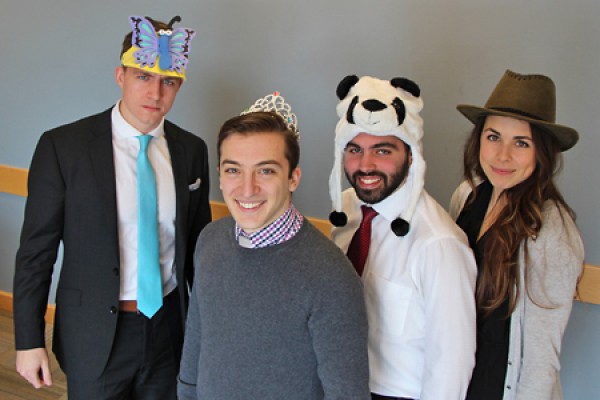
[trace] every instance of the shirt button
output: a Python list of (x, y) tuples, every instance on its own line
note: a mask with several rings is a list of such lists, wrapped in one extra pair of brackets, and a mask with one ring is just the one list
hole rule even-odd
[(507, 385), (506, 388), (509, 390), (511, 390), (511, 385)]
[(511, 366), (512, 365), (512, 361), (508, 361), (508, 365)]
[(117, 309), (115, 306), (112, 306), (110, 309), (110, 313), (112, 314), (116, 314), (118, 310)]

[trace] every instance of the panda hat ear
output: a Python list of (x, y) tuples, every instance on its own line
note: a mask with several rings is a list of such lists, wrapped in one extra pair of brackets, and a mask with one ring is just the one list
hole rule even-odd
[(396, 77), (390, 81), (392, 86), (398, 88), (402, 89), (410, 93), (416, 97), (420, 97), (420, 88), (416, 83), (409, 79)]
[(336, 94), (339, 99), (341, 100), (345, 98), (349, 92), (350, 90), (359, 80), (358, 76), (354, 75), (348, 75), (340, 81), (336, 90)]

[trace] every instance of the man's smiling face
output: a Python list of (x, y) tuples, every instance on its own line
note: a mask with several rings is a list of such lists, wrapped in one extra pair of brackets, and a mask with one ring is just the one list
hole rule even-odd
[(221, 155), (219, 167), (220, 186), (225, 202), (237, 224), (247, 233), (255, 232), (267, 226), (281, 216), (290, 205), (292, 192), (298, 187), (301, 173), (298, 167), (290, 172), (289, 162), (285, 156), (285, 142), (282, 134), (271, 132), (260, 132), (247, 134), (234, 134), (225, 139), (221, 145)]
[(403, 184), (407, 176), (411, 158), (408, 146), (401, 140), (395, 136), (378, 136), (365, 133), (360, 133), (347, 143), (344, 153), (344, 169), (347, 179), (355, 190), (358, 197), (366, 203), (373, 204), (380, 202), (387, 197)]

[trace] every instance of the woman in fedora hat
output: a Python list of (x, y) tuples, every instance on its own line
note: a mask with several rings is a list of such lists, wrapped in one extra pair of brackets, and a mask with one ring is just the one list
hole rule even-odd
[(542, 75), (523, 75), (507, 70), (483, 108), (461, 104), (456, 108), (475, 125), (465, 145), (464, 158), (464, 181), (452, 196), (450, 211), (467, 235), (478, 265), (476, 297), (478, 313), (476, 362), (466, 399), (562, 399), (559, 378), (559, 357), (562, 337), (570, 314), (577, 281), (582, 269), (584, 253), (582, 241), (574, 220), (574, 213), (565, 201), (553, 180), (561, 164), (561, 152), (570, 149), (578, 140), (578, 131), (555, 123), (555, 86), (551, 79)]

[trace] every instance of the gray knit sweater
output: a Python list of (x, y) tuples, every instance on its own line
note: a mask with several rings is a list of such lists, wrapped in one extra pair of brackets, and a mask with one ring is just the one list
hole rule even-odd
[(263, 249), (240, 248), (234, 237), (234, 222), (230, 217), (209, 224), (199, 237), (195, 255), (195, 276), (188, 316), (178, 389), (179, 399), (224, 400), (252, 400), (369, 399), (367, 348), (367, 323), (361, 282), (342, 252), (306, 220), (297, 235), (287, 242)]

